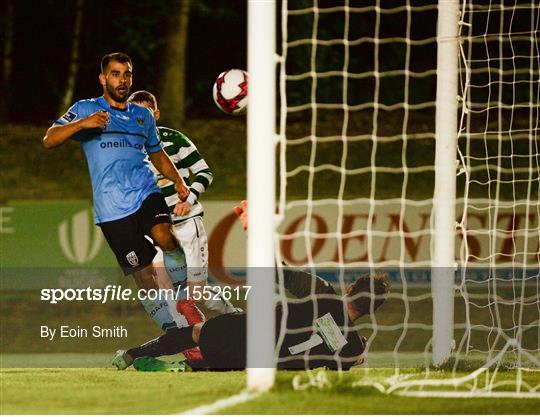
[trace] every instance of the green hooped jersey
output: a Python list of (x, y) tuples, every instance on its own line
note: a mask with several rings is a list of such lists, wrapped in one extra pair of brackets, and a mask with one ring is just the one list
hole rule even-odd
[[(163, 146), (164, 151), (167, 153), (179, 171), (186, 184), (190, 189), (190, 194), (188, 200), (192, 205), (191, 211), (186, 215), (181, 217), (173, 215), (173, 222), (178, 223), (190, 218), (203, 214), (203, 208), (201, 204), (198, 200), (200, 195), (204, 193), (213, 180), (213, 175), (209, 167), (206, 162), (202, 157), (193, 143), (187, 136), (176, 130), (158, 126), (159, 133)], [(171, 212), (179, 199), (174, 187), (174, 183), (161, 175), (152, 164), (150, 164), (158, 179), (158, 185), (165, 198)]]

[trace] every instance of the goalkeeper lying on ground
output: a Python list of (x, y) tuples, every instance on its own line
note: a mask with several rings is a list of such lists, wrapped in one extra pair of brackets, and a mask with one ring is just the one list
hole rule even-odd
[[(297, 299), (279, 303), (276, 308), (276, 339), (279, 344), (279, 360), (277, 366), (282, 369), (298, 369), (324, 367), (332, 369), (348, 369), (361, 361), (361, 355), (365, 348), (365, 338), (361, 338), (353, 328), (355, 320), (369, 313), (372, 305), (374, 311), (383, 303), (390, 286), (388, 276), (384, 273), (376, 272), (372, 275), (366, 274), (359, 277), (354, 284), (349, 285), (344, 296), (337, 295), (333, 287), (321, 278), (304, 271), (288, 268), (282, 268), (284, 287)], [(142, 370), (165, 370), (179, 367), (152, 358), (164, 355), (172, 355), (193, 347), (198, 346), (210, 369), (219, 370), (244, 369), (246, 365), (246, 312), (236, 312), (218, 316), (192, 326), (172, 329), (165, 334), (142, 345), (120, 353), (112, 363), (122, 370), (134, 363), (136, 368)], [(282, 317), (285, 321), (285, 328), (282, 328)], [(372, 287), (375, 293), (371, 297)], [(284, 333), (280, 339), (281, 330)]]

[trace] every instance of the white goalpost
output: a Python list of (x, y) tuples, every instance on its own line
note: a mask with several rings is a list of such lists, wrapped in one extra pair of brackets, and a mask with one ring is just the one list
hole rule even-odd
[(433, 238), (432, 282), (431, 287), (433, 299), (433, 363), (437, 365), (443, 364), (450, 356), (453, 343), (454, 296), (453, 296), (455, 261), (454, 245), (456, 232), (455, 233), (456, 168), (458, 104), (456, 99), (458, 95), (458, 50), (459, 0), (440, 0), (438, 6), (437, 45), (437, 83), (435, 137), (436, 144), (435, 157), (435, 184), (433, 204), (434, 229)]
[[(353, 386), (369, 385), (385, 393), (415, 396), (540, 398), (540, 274), (540, 2), (536, 0), (432, 0), (417, 2), (410, 0), (248, 0), (248, 55), (249, 91), (248, 128), (248, 197), (249, 203), (248, 284), (253, 287), (248, 303), (248, 389), (261, 392), (273, 386), (276, 364), (274, 306), (290, 299), (283, 288), (276, 289), (274, 266), (285, 262), (322, 275), (342, 294), (357, 274), (382, 270), (389, 274), (393, 287), (382, 307), (341, 330), (358, 332), (369, 340), (366, 361)], [(319, 386), (325, 382), (312, 376), (311, 385)], [(278, 345), (287, 329), (280, 328)]]
[(248, 61), (249, 87), (249, 109), (247, 118), (248, 140), (248, 186), (249, 216), (247, 284), (252, 287), (248, 301), (247, 331), (249, 335), (247, 342), (247, 386), (250, 391), (263, 391), (268, 389), (273, 385), (275, 372), (274, 335), (274, 302), (275, 282), (274, 273), (275, 267), (274, 240), (275, 230), (274, 226), (275, 184), (275, 17), (275, 1), (248, 1)]

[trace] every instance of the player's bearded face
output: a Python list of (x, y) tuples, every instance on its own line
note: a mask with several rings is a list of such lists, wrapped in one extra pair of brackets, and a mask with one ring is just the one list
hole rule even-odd
[(130, 64), (112, 63), (111, 64), (105, 78), (105, 89), (109, 96), (116, 102), (123, 103), (127, 101), (132, 83), (132, 74)]
[(111, 97), (114, 101), (123, 103), (127, 100), (129, 93), (129, 87), (123, 86), (115, 87), (113, 86), (109, 83), (107, 83), (106, 86), (107, 91)]

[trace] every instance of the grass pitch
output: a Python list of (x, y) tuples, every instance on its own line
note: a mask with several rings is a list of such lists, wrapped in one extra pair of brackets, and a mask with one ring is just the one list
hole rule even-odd
[[(50, 354), (45, 356), (33, 355), (3, 355), (0, 374), (1, 392), (0, 413), (5, 414), (166, 414), (185, 412), (241, 392), (245, 384), (245, 372), (140, 373), (132, 369), (122, 372), (109, 368), (5, 368), (18, 363), (25, 365), (38, 365), (45, 359), (50, 365), (75, 364), (83, 357), (59, 355)], [(275, 387), (269, 392), (247, 402), (221, 409), (217, 413), (226, 414), (538, 414), (540, 408), (538, 399), (502, 399), (484, 398), (468, 399), (414, 398), (383, 394), (373, 387), (353, 385), (359, 381), (371, 383), (384, 380), (393, 374), (393, 370), (386, 368), (368, 370), (368, 375), (361, 369), (339, 375), (335, 372), (326, 372), (325, 384), (319, 388), (313, 387), (300, 391), (293, 390), (293, 378), (300, 376), (303, 383), (308, 380), (306, 373), (280, 371)], [(111, 355), (85, 355), (88, 366), (102, 364)], [(534, 387), (540, 385), (540, 373), (533, 373), (526, 376), (527, 382)], [(503, 371), (500, 376), (510, 379), (515, 378), (515, 371)], [(448, 377), (450, 373), (442, 373), (438, 377)]]

